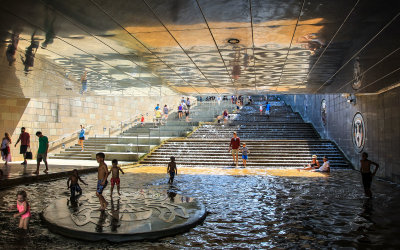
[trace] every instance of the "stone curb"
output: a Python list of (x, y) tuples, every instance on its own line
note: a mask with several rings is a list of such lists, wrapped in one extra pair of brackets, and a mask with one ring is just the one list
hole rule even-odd
[[(54, 180), (63, 178), (68, 177), (72, 173), (72, 169), (68, 171), (64, 171), (55, 173), (36, 175), (38, 176), (31, 176), (21, 177), (9, 179), (0, 180), (0, 190), (2, 190), (14, 187), (19, 185), (30, 184), (38, 182)], [(85, 169), (79, 169), (78, 172), (80, 175), (84, 174), (93, 173), (97, 171), (98, 167), (89, 167)], [(124, 168), (136, 167), (140, 166), (137, 164), (133, 164), (127, 163), (120, 166)]]

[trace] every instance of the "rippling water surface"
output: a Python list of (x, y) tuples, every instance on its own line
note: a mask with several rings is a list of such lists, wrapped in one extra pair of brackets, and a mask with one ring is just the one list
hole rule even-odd
[[(204, 223), (184, 234), (151, 242), (110, 243), (106, 242), (87, 242), (66, 238), (50, 232), (41, 223), (39, 216), (41, 210), (55, 199), (69, 195), (66, 185), (66, 180), (62, 180), (21, 186), (0, 192), (0, 248), (5, 249), (66, 249), (91, 248), (95, 249), (128, 248), (161, 248), (165, 249), (186, 248), (335, 248), (347, 247), (352, 248), (400, 248), (400, 215), (400, 187), (385, 182), (374, 181), (374, 199), (367, 199), (363, 197), (359, 174), (353, 170), (335, 171), (328, 178), (318, 177), (253, 175), (240, 176), (217, 174), (213, 175), (209, 168), (206, 174), (189, 175), (191, 174), (178, 175), (174, 188), (180, 193), (200, 199), (205, 203), (209, 213)], [(30, 233), (26, 236), (19, 236), (17, 229), (18, 222), (6, 208), (11, 204), (15, 204), (15, 193), (22, 188), (27, 191), (33, 214), (30, 224)], [(132, 188), (145, 187), (168, 190), (166, 174), (126, 173), (121, 179), (122, 191)], [(94, 192), (96, 174), (82, 176), (89, 183), (89, 187), (83, 187), (85, 192)]]

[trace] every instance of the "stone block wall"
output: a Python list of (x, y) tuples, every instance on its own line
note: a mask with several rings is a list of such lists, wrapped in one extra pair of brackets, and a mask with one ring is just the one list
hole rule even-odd
[[(345, 97), (340, 94), (310, 95), (285, 95), (282, 97), (286, 102), (292, 106), (293, 110), (300, 113), (305, 121), (311, 122), (322, 137), (334, 141), (352, 163), (356, 169), (359, 169), (359, 162), (362, 152), (368, 152), (370, 159), (377, 162), (381, 167), (377, 174), (380, 177), (400, 183), (400, 162), (397, 158), (400, 153), (400, 88), (398, 87), (383, 93), (372, 95), (356, 95), (356, 104), (348, 103)], [(360, 153), (354, 145), (352, 125), (354, 116), (358, 112), (362, 113), (365, 125), (365, 145)], [(326, 125), (323, 124), (321, 114), (321, 105), (323, 98), (326, 102)]]
[[(181, 98), (180, 94), (175, 96), (129, 97), (93, 96), (33, 98), (29, 99), (5, 98), (0, 99), (0, 103), (1, 107), (0, 112), (0, 133), (8, 132), (12, 137), (13, 145), (19, 137), (21, 127), (25, 127), (31, 136), (31, 144), (32, 152), (36, 155), (38, 143), (37, 138), (35, 135), (36, 131), (40, 131), (49, 138), (50, 142), (72, 133), (80, 129), (79, 124), (86, 126), (93, 125), (89, 132), (89, 136), (108, 136), (110, 127), (114, 133), (118, 133), (121, 121), (136, 118), (142, 114), (145, 115), (145, 121), (149, 122), (153, 120), (154, 112), (154, 108), (158, 102), (162, 106), (166, 104), (175, 111), (177, 106)], [(13, 160), (23, 160), (19, 153), (19, 147), (15, 148), (12, 145), (12, 152)], [(71, 144), (76, 143), (78, 135), (72, 137)]]

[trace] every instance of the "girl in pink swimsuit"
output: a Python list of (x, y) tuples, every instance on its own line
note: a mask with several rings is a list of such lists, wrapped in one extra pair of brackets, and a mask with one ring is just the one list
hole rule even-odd
[(19, 224), (19, 228), (27, 230), (28, 228), (29, 221), (31, 216), (30, 209), (30, 207), (27, 201), (27, 195), (25, 191), (19, 191), (17, 194), (17, 203), (16, 207), (17, 207), (19, 213), (15, 214), (14, 213), (14, 218), (16, 218), (19, 216), (21, 216)]

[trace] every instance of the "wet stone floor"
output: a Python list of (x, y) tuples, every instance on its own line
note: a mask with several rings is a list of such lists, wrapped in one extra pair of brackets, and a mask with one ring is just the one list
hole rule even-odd
[[(184, 234), (152, 241), (120, 243), (100, 242), (86, 242), (68, 238), (49, 232), (41, 222), (39, 214), (46, 205), (61, 197), (69, 196), (65, 180), (60, 180), (33, 184), (0, 191), (0, 249), (109, 249), (120, 248), (127, 249), (138, 248), (142, 249), (223, 248), (248, 248), (253, 249), (268, 248), (319, 249), (323, 248), (370, 249), (400, 249), (400, 215), (400, 187), (383, 181), (373, 181), (374, 198), (368, 199), (363, 196), (359, 173), (352, 170), (333, 171), (329, 176), (317, 175), (296, 175), (294, 171), (280, 175), (276, 173), (271, 175), (264, 171), (254, 172), (245, 175), (241, 172), (229, 171), (225, 172), (217, 169), (205, 168), (203, 172), (197, 171), (193, 174), (186, 170), (176, 177), (176, 182), (172, 188), (167, 185), (167, 176), (159, 168), (144, 174), (142, 168), (127, 170), (121, 178), (121, 191), (141, 187), (158, 189), (165, 192), (171, 188), (184, 195), (201, 199), (206, 206), (209, 213), (204, 223)], [(30, 232), (22, 237), (17, 229), (17, 220), (12, 218), (13, 212), (8, 211), (8, 205), (15, 204), (16, 192), (22, 188), (27, 191), (33, 214), (30, 224)], [(81, 177), (89, 183), (88, 187), (82, 185), (84, 192), (94, 192), (97, 174), (89, 174)], [(119, 196), (115, 195), (114, 200)]]

